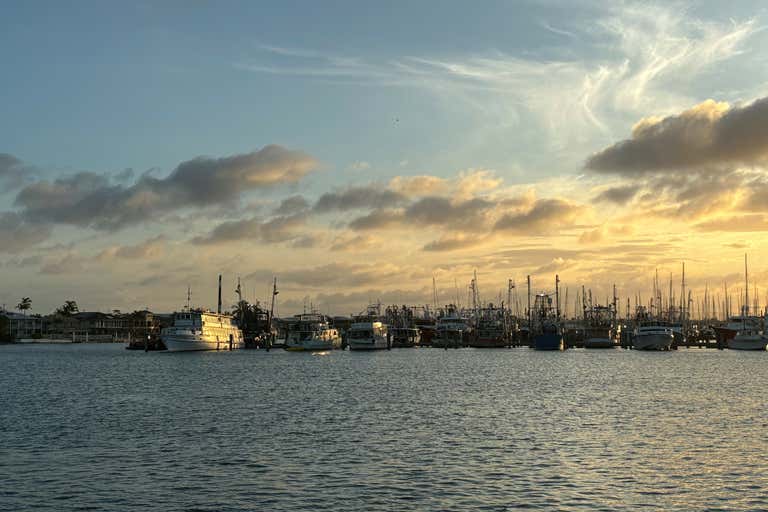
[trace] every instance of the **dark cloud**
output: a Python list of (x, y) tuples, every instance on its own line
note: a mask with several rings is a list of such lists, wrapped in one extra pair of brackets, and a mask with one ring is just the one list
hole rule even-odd
[(622, 186), (612, 187), (602, 191), (593, 198), (594, 201), (601, 202), (607, 202), (619, 205), (624, 205), (630, 202), (637, 195), (641, 188), (639, 185), (626, 185)]
[(333, 211), (346, 211), (360, 209), (392, 208), (404, 204), (407, 200), (406, 196), (400, 193), (391, 190), (379, 185), (371, 184), (371, 185), (352, 187), (342, 191), (325, 193), (318, 199), (314, 207), (315, 211), (322, 213)]
[(160, 214), (187, 208), (219, 205), (238, 200), (242, 192), (298, 181), (315, 166), (315, 160), (303, 153), (286, 149), (274, 144), (255, 152), (220, 158), (199, 157), (182, 163), (166, 178), (157, 178), (145, 173), (133, 186), (113, 185), (105, 174), (80, 173), (50, 181), (41, 181), (28, 186), (19, 193), (15, 203), (28, 218), (42, 222), (63, 223), (99, 229), (114, 229), (154, 218)]
[(349, 227), (354, 230), (362, 231), (363, 230), (369, 230), (385, 228), (402, 222), (403, 218), (402, 211), (396, 210), (376, 210), (368, 214), (354, 219), (349, 223)]
[(383, 228), (395, 225), (420, 226), (439, 226), (451, 229), (474, 228), (480, 228), (486, 225), (485, 214), (491, 211), (496, 204), (481, 198), (475, 198), (467, 200), (452, 200), (448, 198), (437, 196), (428, 196), (413, 202), (403, 209), (379, 209), (351, 221), (349, 227), (355, 230), (366, 230)]
[(294, 242), (307, 236), (296, 232), (305, 225), (306, 217), (305, 213), (289, 216), (280, 216), (264, 221), (254, 218), (223, 222), (215, 227), (208, 235), (194, 238), (191, 242), (202, 245), (238, 241), (273, 243), (288, 242)]
[(669, 170), (698, 170), (712, 166), (745, 164), (750, 165), (764, 163), (768, 154), (768, 98), (763, 98), (745, 106), (729, 108), (727, 104), (719, 103), (709, 100), (677, 115), (659, 119), (646, 119), (637, 124), (633, 130), (632, 138), (613, 145), (591, 156), (586, 163), (586, 168), (602, 173), (614, 173), (634, 176)]
[(25, 250), (46, 240), (51, 236), (51, 229), (47, 226), (27, 221), (20, 215), (14, 212), (0, 213), (0, 252), (16, 253)]
[(53, 275), (77, 273), (83, 271), (83, 263), (81, 259), (72, 254), (67, 254), (57, 259), (51, 259), (41, 267), (40, 272), (43, 274)]
[(429, 242), (422, 247), (422, 250), (430, 252), (436, 252), (453, 251), (476, 246), (482, 240), (476, 237), (452, 236), (448, 236)]
[(483, 214), (493, 208), (494, 203), (481, 198), (475, 198), (461, 201), (457, 201), (438, 196), (432, 196), (420, 199), (409, 206), (404, 213), (405, 221), (419, 225), (465, 226), (470, 225), (477, 226), (484, 223)]
[(302, 195), (295, 195), (282, 200), (279, 206), (274, 211), (274, 215), (290, 215), (305, 211), (309, 208), (309, 203)]
[(582, 211), (581, 207), (561, 199), (542, 199), (535, 202), (531, 208), (526, 211), (503, 215), (494, 225), (494, 230), (533, 236), (550, 233), (566, 227), (572, 227)]

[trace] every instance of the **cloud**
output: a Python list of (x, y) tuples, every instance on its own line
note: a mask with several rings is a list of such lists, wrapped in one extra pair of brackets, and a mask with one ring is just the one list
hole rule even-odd
[(96, 260), (103, 262), (111, 261), (116, 259), (145, 260), (151, 258), (155, 258), (162, 255), (164, 251), (164, 247), (167, 240), (164, 235), (159, 235), (138, 244), (132, 245), (113, 246), (105, 249), (96, 256)]
[(584, 231), (579, 237), (578, 242), (581, 244), (592, 244), (600, 242), (604, 239), (605, 235), (605, 231), (603, 227), (600, 227), (593, 230)]
[(40, 181), (26, 187), (17, 194), (15, 203), (27, 218), (42, 222), (63, 223), (98, 229), (115, 229), (154, 218), (160, 214), (186, 208), (197, 208), (224, 204), (238, 200), (243, 192), (288, 183), (295, 183), (316, 166), (315, 160), (304, 153), (271, 145), (254, 152), (220, 158), (200, 157), (180, 163), (167, 178), (156, 178), (146, 174), (131, 186), (111, 184), (108, 176), (85, 172), (59, 178), (53, 181)]
[(332, 251), (349, 252), (364, 251), (376, 247), (380, 240), (373, 236), (367, 235), (345, 236), (342, 235), (335, 238), (330, 248)]
[(274, 210), (274, 215), (288, 215), (306, 211), (309, 207), (309, 203), (302, 195), (295, 195), (282, 200), (278, 208)]
[(581, 214), (585, 212), (584, 207), (580, 207), (563, 199), (540, 199), (529, 209), (525, 211), (503, 215), (494, 225), (494, 230), (508, 233), (523, 234), (534, 236), (551, 233), (574, 224)]
[(352, 187), (339, 191), (324, 193), (317, 201), (314, 206), (314, 210), (319, 213), (324, 213), (334, 211), (346, 211), (360, 209), (369, 209), (391, 207), (395, 207), (402, 204), (406, 201), (406, 197), (400, 193), (374, 183), (369, 185)]
[(0, 252), (15, 253), (21, 252), (42, 242), (48, 239), (51, 234), (51, 230), (48, 226), (30, 222), (17, 213), (13, 212), (0, 213)]
[(451, 251), (475, 247), (482, 242), (482, 238), (474, 236), (469, 236), (460, 234), (453, 236), (444, 236), (437, 240), (432, 241), (423, 246), (422, 250), (429, 252), (440, 252)]
[(22, 161), (10, 154), (4, 153), (0, 153), (0, 194), (13, 190), (21, 186), (27, 176), (28, 171)]
[(372, 165), (368, 162), (364, 161), (357, 161), (350, 164), (348, 168), (353, 171), (358, 172), (370, 169)]
[[(283, 216), (278, 216), (265, 221), (253, 218), (224, 222), (218, 225), (206, 235), (193, 238), (191, 242), (201, 245), (206, 245), (230, 242), (261, 242), (268, 243), (295, 242), (307, 235), (296, 231), (300, 228), (304, 227), (306, 222), (306, 216), (303, 212), (295, 215)], [(297, 247), (302, 246), (300, 241)]]
[(701, 231), (739, 232), (745, 232), (768, 231), (768, 218), (760, 214), (747, 214), (745, 215), (737, 215), (720, 217), (698, 223), (694, 227)]
[(355, 218), (349, 223), (349, 227), (354, 230), (368, 230), (379, 229), (393, 226), (399, 224), (403, 219), (402, 211), (398, 210), (393, 210), (385, 209), (383, 210), (376, 210), (368, 214)]
[(715, 166), (728, 165), (757, 165), (765, 163), (768, 156), (768, 98), (761, 98), (748, 105), (732, 107), (725, 103), (708, 100), (677, 115), (661, 118), (646, 118), (636, 124), (632, 132), (632, 138), (613, 145), (591, 156), (586, 163), (586, 168), (601, 173), (612, 173), (635, 176), (665, 171), (687, 171), (691, 169), (699, 171)]
[(436, 176), (426, 175), (419, 175), (417, 176), (397, 176), (391, 179), (388, 186), (392, 190), (408, 197), (440, 194), (446, 192), (450, 189), (450, 184), (448, 180)]
[(55, 275), (77, 273), (83, 271), (83, 263), (81, 259), (75, 255), (71, 254), (67, 254), (58, 259), (51, 259), (41, 267), (40, 271), (42, 274)]
[(619, 205), (624, 205), (630, 202), (639, 192), (641, 188), (639, 185), (634, 184), (632, 185), (625, 185), (608, 188), (602, 191), (595, 196), (594, 196), (593, 200), (597, 202), (604, 202), (613, 203)]

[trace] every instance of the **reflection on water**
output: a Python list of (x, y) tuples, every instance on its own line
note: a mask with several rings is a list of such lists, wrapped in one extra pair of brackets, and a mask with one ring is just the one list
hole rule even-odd
[(505, 510), (521, 507), (542, 510), (742, 510), (767, 509), (766, 398), (768, 354), (693, 349), (667, 353), (646, 353), (622, 350), (545, 353), (525, 349), (459, 350), (402, 349), (375, 353), (328, 352), (324, 357), (278, 350), (188, 354), (136, 353), (111, 345), (0, 347), (0, 509), (5, 510), (264, 510)]

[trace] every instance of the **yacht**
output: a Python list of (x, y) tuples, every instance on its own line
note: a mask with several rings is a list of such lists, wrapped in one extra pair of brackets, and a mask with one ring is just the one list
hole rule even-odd
[(243, 334), (230, 315), (198, 310), (186, 310), (175, 314), (172, 326), (161, 330), (161, 340), (166, 347), (168, 351), (230, 350), (244, 348), (244, 341)]
[(635, 349), (640, 350), (666, 351), (671, 349), (674, 339), (674, 331), (669, 325), (651, 316), (645, 306), (638, 306), (635, 317), (635, 325), (633, 345)]
[(341, 348), (341, 338), (337, 330), (330, 327), (325, 316), (315, 313), (308, 313), (296, 315), (293, 322), (289, 322), (287, 329), (285, 340), (285, 349), (289, 351), (325, 351)]
[(390, 348), (388, 337), (387, 326), (379, 321), (362, 321), (352, 323), (347, 333), (347, 342), (350, 350), (378, 350)]

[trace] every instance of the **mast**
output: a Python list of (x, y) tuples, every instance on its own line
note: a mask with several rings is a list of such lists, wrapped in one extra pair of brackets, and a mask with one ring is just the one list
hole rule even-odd
[(222, 313), (222, 276), (223, 275), (219, 274), (218, 279), (218, 300), (217, 313), (220, 314)]
[(191, 303), (191, 288), (188, 284), (187, 299), (187, 303), (186, 310), (189, 311), (190, 311)]
[(276, 285), (276, 277), (274, 277), (271, 304), (270, 313), (268, 321), (268, 333), (271, 334), (272, 328), (272, 324), (275, 306), (276, 297), (278, 293)]
[(556, 274), (556, 282), (555, 280), (556, 287), (555, 291), (556, 299), (556, 311), (557, 319), (559, 322), (560, 318), (560, 308), (559, 287), (560, 282), (559, 278), (559, 275)]
[(531, 278), (529, 274), (527, 277), (527, 312), (529, 332), (532, 327), (531, 322), (532, 322), (531, 309)]
[[(745, 302), (743, 310), (743, 318), (749, 314), (749, 305), (748, 282), (748, 277), (747, 256), (746, 252), (744, 257), (745, 279)], [(744, 318), (744, 323), (747, 320)]]

